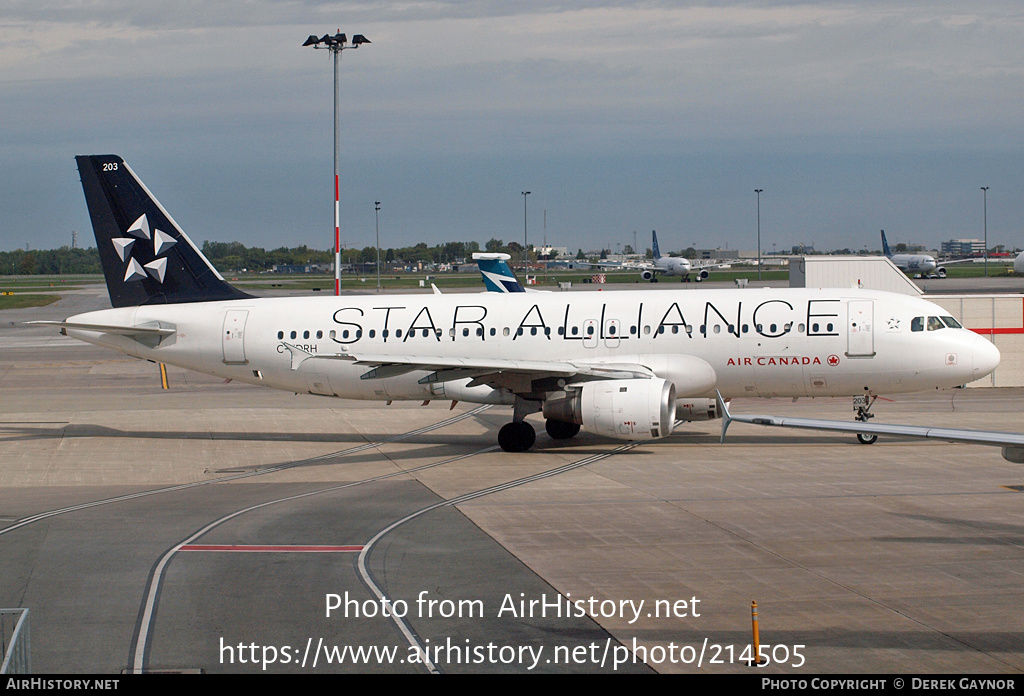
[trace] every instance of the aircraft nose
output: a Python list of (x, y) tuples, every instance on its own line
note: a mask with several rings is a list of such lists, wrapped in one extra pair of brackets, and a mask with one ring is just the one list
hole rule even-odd
[(973, 358), (974, 378), (977, 379), (989, 374), (994, 371), (1000, 362), (1000, 353), (994, 344), (983, 336), (978, 335), (975, 338), (973, 349)]

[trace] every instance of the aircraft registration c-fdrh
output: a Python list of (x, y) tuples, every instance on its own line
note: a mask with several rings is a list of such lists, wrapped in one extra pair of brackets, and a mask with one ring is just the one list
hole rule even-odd
[[(942, 308), (915, 297), (856, 289), (730, 289), (695, 292), (664, 290), (563, 293), (502, 293), (272, 298), (251, 297), (228, 284), (118, 155), (76, 157), (113, 308), (77, 315), (57, 324), (69, 336), (133, 356), (257, 385), (301, 393), (365, 400), (452, 400), (513, 406), (512, 421), (501, 428), (497, 439), (505, 451), (524, 451), (535, 443), (535, 431), (524, 418), (541, 411), (552, 439), (571, 438), (581, 429), (624, 441), (669, 436), (677, 421), (716, 419), (723, 411), (717, 396), (866, 396), (957, 387), (991, 373), (999, 362), (999, 352), (988, 340), (959, 326)], [(853, 425), (836, 421), (837, 430)]]

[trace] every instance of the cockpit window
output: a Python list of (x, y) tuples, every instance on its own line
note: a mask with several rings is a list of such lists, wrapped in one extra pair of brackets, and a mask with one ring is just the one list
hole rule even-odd
[(952, 317), (948, 316), (940, 317), (945, 324), (950, 328), (958, 329), (964, 327)]
[(911, 323), (911, 332), (920, 332), (924, 330), (924, 317), (915, 317)]
[(930, 331), (939, 330), (945, 328), (945, 326), (942, 321), (937, 317), (928, 317), (927, 324), (927, 330)]

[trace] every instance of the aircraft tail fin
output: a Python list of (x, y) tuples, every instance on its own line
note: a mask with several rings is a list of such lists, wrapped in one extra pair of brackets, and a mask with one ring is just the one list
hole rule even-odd
[(509, 293), (526, 292), (525, 287), (519, 282), (507, 261), (511, 258), (508, 254), (500, 253), (474, 253), (472, 259), (476, 260), (486, 288), (490, 292)]
[(881, 230), (882, 249), (884, 256), (889, 257), (893, 256), (888, 245), (884, 230)]
[(656, 259), (662, 258), (661, 257), (656, 231), (652, 230), (652, 242), (653, 258)]
[(114, 307), (134, 306), (146, 304), (181, 303), (239, 299), (251, 297), (228, 284), (122, 159), (116, 155), (83, 155), (76, 158), (111, 302)]

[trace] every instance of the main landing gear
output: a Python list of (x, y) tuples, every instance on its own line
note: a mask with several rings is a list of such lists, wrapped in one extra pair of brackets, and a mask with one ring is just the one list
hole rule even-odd
[[(528, 450), (535, 444), (536, 434), (532, 425), (525, 421), (514, 421), (503, 426), (498, 432), (498, 442), (501, 449), (507, 452), (520, 452)], [(547, 419), (545, 423), (545, 430), (552, 439), (559, 440), (570, 439), (579, 433), (581, 425), (551, 419)]]
[[(877, 399), (877, 395), (866, 395), (854, 397), (854, 409), (856, 412), (855, 421), (866, 422), (875, 416), (869, 411)], [(873, 444), (877, 441), (877, 435), (873, 434), (857, 433), (857, 439), (859, 443), (868, 445)]]
[(528, 450), (534, 445), (536, 438), (536, 434), (532, 425), (524, 421), (514, 421), (507, 424), (500, 429), (498, 435), (498, 442), (501, 449), (507, 452), (520, 452)]
[[(514, 408), (512, 422), (505, 425), (498, 432), (498, 442), (501, 449), (507, 452), (522, 452), (528, 450), (535, 444), (536, 434), (532, 425), (524, 420), (527, 415), (541, 410), (541, 402), (529, 400), (517, 396)], [(562, 440), (572, 438), (580, 431), (580, 425), (552, 419), (546, 419), (545, 428), (550, 437), (557, 440)]]
[(545, 425), (546, 432), (553, 439), (559, 440), (570, 439), (580, 432), (580, 425), (559, 420), (547, 419)]

